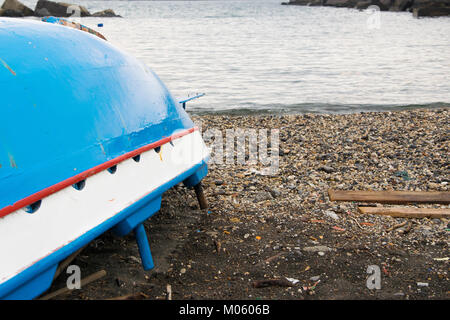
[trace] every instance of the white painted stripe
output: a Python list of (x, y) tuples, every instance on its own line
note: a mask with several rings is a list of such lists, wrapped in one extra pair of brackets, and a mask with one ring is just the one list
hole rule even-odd
[(32, 214), (28, 213), (21, 209), (0, 219), (0, 283), (4, 282), (53, 252), (74, 240), (134, 203), (160, 186), (186, 171), (202, 161), (207, 155), (207, 149), (198, 130), (194, 132), (161, 146), (160, 155), (153, 150), (142, 152), (139, 163), (130, 158), (118, 164), (116, 174), (111, 174), (106, 170), (86, 179), (86, 186), (80, 192), (72, 187), (66, 188), (43, 199), (40, 209)]

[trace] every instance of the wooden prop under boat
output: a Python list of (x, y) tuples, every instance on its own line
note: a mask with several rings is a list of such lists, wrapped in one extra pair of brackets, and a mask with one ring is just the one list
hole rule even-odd
[(154, 268), (143, 222), (160, 209), (162, 193), (180, 182), (195, 187), (201, 196), (200, 182), (207, 173), (208, 152), (198, 130), (181, 105), (175, 100), (161, 81), (149, 68), (95, 35), (62, 25), (20, 19), (0, 18), (0, 87), (3, 93), (0, 112), (0, 299), (33, 299), (49, 288), (58, 265), (61, 261), (109, 229), (121, 236), (135, 231), (144, 269)]

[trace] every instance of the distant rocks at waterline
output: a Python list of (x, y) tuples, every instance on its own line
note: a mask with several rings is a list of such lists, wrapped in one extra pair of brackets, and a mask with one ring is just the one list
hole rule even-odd
[(105, 9), (107, 10), (100, 11), (92, 14), (92, 17), (121, 17), (120, 15), (116, 15), (112, 9)]
[(450, 16), (450, 1), (434, 1), (431, 3), (426, 3), (426, 1), (422, 0), (415, 0), (418, 2), (425, 2), (421, 5), (417, 4), (413, 9), (413, 13), (415, 17), (442, 16)]
[(39, 0), (36, 5), (34, 11), (17, 0), (5, 0), (0, 10), (0, 16), (15, 17), (37, 16), (38, 17), (50, 16), (61, 17), (104, 17), (121, 17), (120, 15), (116, 15), (112, 9), (108, 9), (91, 14), (84, 6), (74, 4), (44, 0)]
[(283, 2), (282, 5), (323, 6), (327, 6), (349, 8), (354, 8), (362, 10), (374, 5), (379, 7), (380, 11), (406, 11), (413, 12), (415, 17), (427, 17), (450, 16), (450, 0), (292, 0), (289, 2)]

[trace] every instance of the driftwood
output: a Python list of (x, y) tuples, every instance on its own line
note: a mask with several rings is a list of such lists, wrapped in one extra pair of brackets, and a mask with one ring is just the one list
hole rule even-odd
[(418, 208), (396, 207), (358, 207), (358, 209), (361, 213), (366, 214), (388, 215), (393, 217), (416, 218), (435, 218), (450, 217), (450, 209), (440, 209)]
[(141, 300), (148, 299), (149, 297), (149, 296), (141, 292), (140, 292), (136, 294), (130, 294), (122, 296), (115, 297), (107, 299), (105, 300)]
[(70, 264), (81, 252), (85, 247), (83, 247), (81, 248), (72, 254), (59, 264), (59, 266), (58, 266), (53, 279), (54, 280), (61, 274), (63, 270), (67, 268)]
[(431, 203), (450, 204), (450, 192), (424, 192), (402, 191), (349, 191), (328, 189), (329, 197), (331, 201), (349, 201), (370, 202), (394, 204), (411, 203)]
[(387, 231), (392, 231), (398, 228), (400, 228), (406, 225), (406, 221), (403, 222), (398, 224), (396, 224), (393, 226), (387, 229)]
[[(93, 274), (92, 274), (81, 280), (81, 287), (82, 287), (103, 277), (107, 274), (105, 270), (101, 270), (97, 272)], [(48, 300), (64, 294), (66, 294), (72, 291), (73, 290), (66, 287), (64, 287), (46, 295), (40, 298), (39, 300)]]
[(221, 242), (217, 240), (214, 240), (214, 244), (216, 249), (217, 254), (220, 254), (221, 248)]

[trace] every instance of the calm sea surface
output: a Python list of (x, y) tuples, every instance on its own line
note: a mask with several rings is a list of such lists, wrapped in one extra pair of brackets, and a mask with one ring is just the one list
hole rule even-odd
[[(289, 6), (280, 5), (281, 0), (261, 0), (219, 1), (71, 1), (85, 6), (92, 12), (110, 8), (125, 18), (81, 18), (81, 23), (93, 27), (105, 35), (109, 41), (137, 57), (151, 67), (161, 78), (177, 98), (196, 92), (205, 92), (206, 96), (188, 105), (189, 111), (198, 112), (349, 112), (392, 109), (401, 106), (417, 107), (450, 105), (450, 18), (414, 19), (410, 13), (380, 12), (379, 29), (369, 28), (367, 22), (371, 15), (353, 9)], [(36, 0), (23, 1), (34, 9)], [(97, 27), (97, 23), (104, 23), (102, 28)]]

